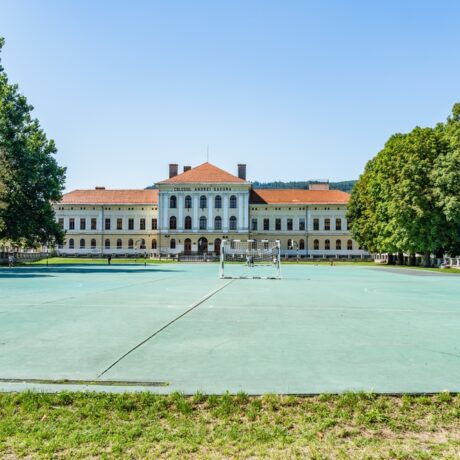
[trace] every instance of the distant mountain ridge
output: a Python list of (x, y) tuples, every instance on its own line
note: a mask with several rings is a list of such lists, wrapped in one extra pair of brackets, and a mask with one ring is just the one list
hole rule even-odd
[[(318, 181), (293, 181), (285, 182), (281, 181), (267, 182), (262, 182), (256, 181), (252, 183), (254, 189), (262, 189), (260, 188), (269, 189), (308, 189), (310, 183), (314, 183)], [(335, 190), (339, 190), (350, 193), (357, 181), (355, 180), (347, 180), (349, 181), (331, 182), (329, 183), (330, 189)]]
[[(310, 183), (314, 183), (318, 181), (293, 181), (285, 182), (281, 181), (265, 182), (254, 181), (252, 185), (254, 189), (308, 189)], [(340, 190), (349, 193), (351, 193), (352, 190), (357, 181), (355, 180), (347, 180), (349, 181), (330, 182), (330, 189), (335, 190)], [(158, 188), (154, 185), (149, 186), (145, 189), (153, 189)]]

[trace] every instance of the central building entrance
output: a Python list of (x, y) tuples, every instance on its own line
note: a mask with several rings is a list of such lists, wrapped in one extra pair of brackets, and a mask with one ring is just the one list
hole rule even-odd
[(201, 237), (198, 241), (198, 252), (199, 254), (203, 254), (208, 252), (208, 241), (205, 237)]
[(184, 254), (187, 255), (191, 255), (192, 251), (192, 244), (191, 239), (187, 238), (184, 242)]

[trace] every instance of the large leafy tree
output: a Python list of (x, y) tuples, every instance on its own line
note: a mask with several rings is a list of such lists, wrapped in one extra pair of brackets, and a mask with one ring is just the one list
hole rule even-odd
[[(33, 108), (18, 91), (17, 85), (10, 84), (0, 61), (0, 241), (19, 246), (35, 246), (41, 244), (53, 244), (63, 242), (64, 233), (56, 221), (52, 203), (61, 199), (65, 179), (65, 169), (59, 166), (54, 156), (57, 150), (53, 141), (48, 140), (38, 121), (30, 116)], [(5, 41), (0, 36), (0, 53)]]
[(423, 253), (427, 265), (431, 253), (439, 254), (446, 250), (454, 252), (459, 233), (460, 211), (459, 182), (460, 166), (460, 123), (458, 119), (460, 111), (459, 107), (446, 125), (440, 125), (434, 129), (430, 128), (416, 128), (408, 134), (398, 134), (391, 137), (382, 150), (367, 165), (352, 194), (348, 214), (351, 224), (351, 231), (357, 241), (372, 252)]

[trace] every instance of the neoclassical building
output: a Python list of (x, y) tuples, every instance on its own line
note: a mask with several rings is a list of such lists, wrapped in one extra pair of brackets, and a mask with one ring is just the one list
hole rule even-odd
[(233, 175), (209, 163), (205, 163), (194, 168), (185, 166), (179, 175), (177, 164), (170, 164), (168, 178), (156, 184), (157, 188), (152, 190), (108, 190), (103, 187), (97, 187), (92, 190), (76, 190), (66, 194), (61, 201), (55, 205), (57, 219), (66, 231), (66, 243), (57, 249), (60, 254), (77, 255), (87, 254), (118, 255), (143, 254), (152, 256), (186, 254), (219, 254), (223, 239), (280, 240), (282, 255), (297, 255), (305, 257), (360, 257), (366, 254), (351, 238), (347, 226), (346, 211), (349, 195), (345, 192), (329, 189), (329, 184), (324, 182), (311, 185), (309, 190), (291, 189), (253, 189), (251, 184), (246, 178), (246, 165), (238, 164), (238, 175)]

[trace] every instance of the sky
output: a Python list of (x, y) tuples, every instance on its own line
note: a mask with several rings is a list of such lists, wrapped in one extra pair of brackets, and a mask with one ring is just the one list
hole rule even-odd
[(230, 1), (70, 0), (0, 0), (0, 35), (7, 41), (0, 58), (11, 83), (16, 83), (34, 107), (34, 115), (58, 148), (57, 161), (67, 168), (67, 190), (105, 186), (109, 188), (143, 188), (168, 176), (168, 163), (196, 166), (206, 161), (209, 145), (209, 161), (236, 175), (238, 163), (247, 163), (249, 181), (328, 179), (333, 180), (357, 179), (364, 167), (394, 132), (408, 132), (416, 126), (431, 126), (446, 119), (454, 103), (460, 101), (460, 1), (388, 0), (381, 2), (334, 0), (325, 1), (259, 0)]

